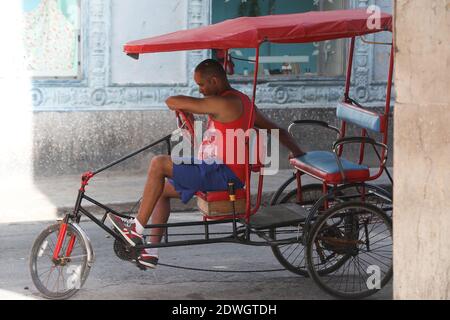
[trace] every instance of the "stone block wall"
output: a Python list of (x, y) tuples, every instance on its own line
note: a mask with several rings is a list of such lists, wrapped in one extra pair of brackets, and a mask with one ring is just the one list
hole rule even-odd
[[(78, 174), (101, 167), (125, 155), (141, 148), (171, 133), (176, 128), (175, 117), (171, 111), (158, 110), (160, 111), (137, 111), (57, 112), (38, 112), (33, 114), (33, 153), (33, 173), (36, 177)], [(294, 119), (312, 119), (325, 121), (333, 125), (338, 126), (335, 116), (335, 108), (290, 108), (262, 109), (263, 113), (282, 127), (287, 128)], [(336, 138), (335, 133), (325, 131), (319, 127), (308, 126), (293, 130), (294, 135), (302, 148), (306, 150), (330, 150), (333, 142)], [(143, 153), (111, 169), (122, 172), (146, 172), (149, 161), (153, 155), (167, 152), (166, 145), (162, 144)], [(289, 168), (287, 157), (288, 151), (283, 147), (280, 151), (280, 169)], [(367, 164), (374, 166), (378, 165), (374, 153), (367, 151)], [(346, 156), (354, 159), (359, 154), (357, 146), (350, 148)], [(359, 134), (359, 130), (350, 130), (349, 134)]]
[(395, 144), (396, 152), (394, 158), (395, 173), (394, 198), (394, 295), (395, 299), (450, 299), (450, 248), (449, 244), (450, 212), (447, 199), (450, 176), (450, 93), (449, 89), (450, 71), (450, 46), (448, 36), (450, 32), (450, 0), (416, 1), (397, 0), (395, 12), (396, 58), (396, 80), (397, 96), (395, 118)]

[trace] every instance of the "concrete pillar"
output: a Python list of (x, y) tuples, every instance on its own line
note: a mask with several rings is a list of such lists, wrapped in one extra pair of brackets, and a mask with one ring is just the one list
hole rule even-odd
[(395, 173), (394, 200), (394, 299), (450, 299), (450, 95), (450, 0), (414, 1), (396, 0), (395, 9), (396, 63), (395, 83), (397, 94), (394, 122), (395, 131), (394, 142), (395, 153), (394, 160)]

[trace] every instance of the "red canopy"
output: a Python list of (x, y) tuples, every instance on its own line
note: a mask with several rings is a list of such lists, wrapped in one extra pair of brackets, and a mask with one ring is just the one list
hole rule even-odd
[(211, 49), (250, 48), (257, 48), (264, 40), (276, 43), (301, 43), (346, 38), (384, 31), (392, 31), (392, 18), (391, 14), (381, 13), (380, 29), (373, 28), (369, 22), (372, 17), (365, 9), (354, 9), (354, 10), (320, 11), (303, 13), (254, 17), (244, 17), (227, 20), (223, 22), (194, 29), (185, 30), (145, 39), (129, 42), (124, 47), (124, 51), (129, 54), (134, 54), (188, 50)]

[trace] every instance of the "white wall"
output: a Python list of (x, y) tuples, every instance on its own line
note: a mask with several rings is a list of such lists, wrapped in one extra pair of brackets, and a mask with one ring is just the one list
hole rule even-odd
[(133, 84), (164, 84), (183, 83), (187, 82), (186, 65), (186, 52), (141, 55), (140, 60), (131, 59), (123, 53), (123, 45), (130, 41), (159, 35), (187, 28), (187, 0), (126, 0), (112, 0), (111, 35), (111, 83), (120, 85)]
[(27, 70), (25, 60), (25, 50), (23, 46), (22, 38), (24, 27), (22, 23), (22, 11), (21, 2), (15, 1), (4, 6), (0, 12), (0, 37), (7, 45), (7, 50), (0, 50), (0, 95), (1, 99), (0, 118), (0, 199), (2, 203), (0, 210), (0, 223), (16, 221), (45, 220), (56, 219), (56, 210), (44, 194), (37, 189), (33, 182), (33, 135), (32, 106), (30, 74)]

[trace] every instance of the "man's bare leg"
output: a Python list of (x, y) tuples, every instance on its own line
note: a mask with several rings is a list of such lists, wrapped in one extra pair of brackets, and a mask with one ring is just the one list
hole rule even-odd
[[(179, 198), (179, 194), (172, 185), (166, 180), (162, 194), (157, 202), (155, 207), (151, 216), (152, 220), (152, 224), (162, 224), (167, 223), (170, 213), (170, 198)], [(150, 234), (151, 234), (150, 239), (150, 243), (160, 243), (161, 238), (165, 231), (163, 228), (152, 228)]]
[[(171, 178), (173, 175), (173, 163), (170, 156), (157, 156), (152, 159), (149, 167), (146, 184), (144, 190), (141, 204), (138, 212), (137, 219), (142, 226), (146, 225), (155, 207), (163, 192), (165, 184), (165, 177)], [(167, 203), (162, 202), (162, 210), (161, 215), (157, 218), (164, 218), (167, 213)]]
[[(173, 164), (170, 156), (157, 156), (152, 159), (149, 167), (147, 179), (143, 194), (142, 200), (135, 223), (127, 225), (121, 218), (110, 213), (108, 216), (113, 225), (129, 244), (134, 246), (143, 244), (144, 239), (143, 234), (144, 228), (153, 212), (155, 210), (154, 223), (166, 223), (170, 213), (170, 197), (178, 196), (170, 185), (165, 183), (166, 177), (172, 177), (173, 173)], [(149, 248), (141, 251), (137, 261), (139, 265), (151, 268), (155, 268), (158, 262), (158, 252), (157, 248)], [(151, 239), (156, 242), (160, 242), (160, 235), (164, 230), (159, 229), (153, 231)]]

